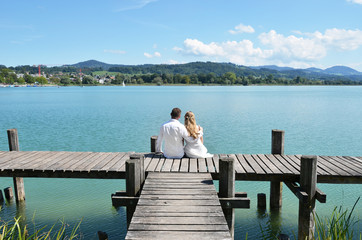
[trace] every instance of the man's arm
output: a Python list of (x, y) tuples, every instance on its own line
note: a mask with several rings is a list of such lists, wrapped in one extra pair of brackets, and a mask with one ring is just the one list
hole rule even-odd
[(163, 134), (163, 127), (161, 127), (160, 130), (156, 143), (156, 152), (162, 152), (162, 148)]

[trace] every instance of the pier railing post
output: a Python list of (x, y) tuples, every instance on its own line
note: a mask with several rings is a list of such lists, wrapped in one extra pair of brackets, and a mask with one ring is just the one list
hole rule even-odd
[[(219, 163), (219, 197), (226, 198), (233, 198), (235, 195), (235, 180), (234, 159), (232, 158), (227, 157), (223, 158), (220, 158)], [(229, 229), (233, 240), (234, 238), (234, 209), (232, 208), (223, 208), (223, 210)]]
[[(278, 181), (271, 181), (270, 186), (270, 208), (273, 209), (280, 209), (282, 206), (282, 195), (283, 183)], [(286, 133), (282, 130), (272, 130), (272, 146), (271, 153), (274, 154), (284, 154), (284, 133)]]
[(300, 186), (301, 190), (307, 193), (308, 197), (307, 201), (299, 200), (299, 209), (298, 232), (298, 239), (313, 239), (314, 235), (315, 221), (314, 222), (315, 208), (315, 201), (317, 177), (317, 156), (301, 156), (300, 182)]
[(156, 144), (158, 136), (151, 136), (151, 152), (156, 152)]
[[(25, 194), (23, 178), (17, 177), (13, 177), (14, 188), (15, 196), (17, 202), (26, 200), (25, 199)], [(19, 147), (18, 134), (17, 129), (9, 129), (7, 131), (9, 146), (9, 150), (12, 151), (19, 151)]]

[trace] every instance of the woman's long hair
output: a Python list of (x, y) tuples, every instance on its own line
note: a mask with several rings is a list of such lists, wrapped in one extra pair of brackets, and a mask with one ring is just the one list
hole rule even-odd
[(185, 119), (184, 123), (187, 130), (190, 136), (194, 138), (195, 140), (198, 136), (199, 132), (198, 127), (197, 127), (194, 113), (190, 111), (187, 111), (185, 115)]

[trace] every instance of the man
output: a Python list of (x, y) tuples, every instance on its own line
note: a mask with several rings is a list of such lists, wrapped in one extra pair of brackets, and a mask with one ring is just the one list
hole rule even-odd
[[(163, 124), (160, 129), (160, 132), (157, 139), (156, 146), (156, 152), (162, 152), (166, 158), (181, 158), (184, 156), (184, 152), (183, 139), (187, 137), (188, 133), (184, 125), (178, 121), (181, 116), (181, 110), (178, 108), (173, 108), (171, 114), (171, 120)], [(164, 141), (163, 152), (162, 149), (162, 142)]]

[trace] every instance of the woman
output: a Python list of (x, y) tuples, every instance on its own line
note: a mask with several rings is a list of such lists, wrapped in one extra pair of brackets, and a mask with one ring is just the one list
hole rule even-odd
[(203, 144), (203, 128), (197, 125), (196, 124), (195, 116), (193, 112), (189, 111), (185, 114), (185, 119), (184, 124), (188, 132), (189, 136), (185, 138), (186, 144), (186, 145), (184, 149), (186, 156), (192, 158), (202, 158), (211, 157), (214, 155), (207, 153), (207, 149)]

